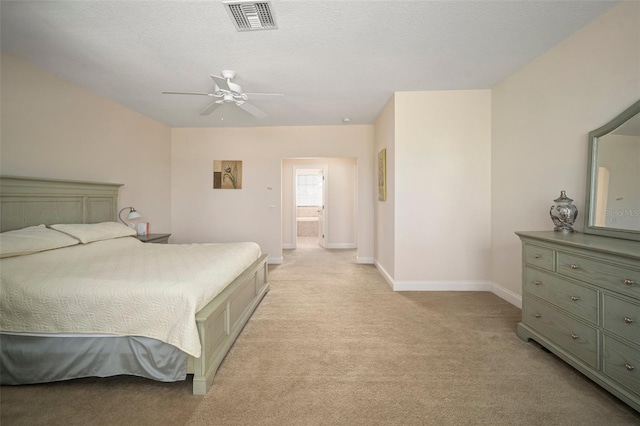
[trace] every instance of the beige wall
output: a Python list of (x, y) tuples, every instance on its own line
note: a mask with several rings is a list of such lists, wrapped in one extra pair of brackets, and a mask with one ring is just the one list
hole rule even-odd
[[(375, 224), (374, 228), (375, 254), (375, 263), (377, 267), (383, 273), (389, 282), (395, 274), (395, 246), (396, 242), (395, 229), (395, 94), (387, 103), (375, 123), (374, 145), (375, 143), (374, 157), (371, 161), (377, 171), (377, 155), (382, 149), (386, 149), (386, 201), (379, 201), (377, 192), (374, 199)], [(377, 172), (376, 172), (374, 184), (377, 190)]]
[(490, 243), (491, 109), (491, 92), (487, 90), (469, 91), (401, 92), (395, 94), (395, 154), (394, 158), (395, 178), (395, 247), (394, 288), (419, 290), (440, 289), (480, 289), (485, 287), (490, 277)]
[(2, 174), (104, 182), (123, 183), (119, 196), (119, 207), (134, 206), (144, 217), (140, 220), (150, 222), (151, 232), (171, 232), (171, 133), (169, 127), (33, 66), (19, 59), (3, 53), (1, 59), (1, 109), (0, 168)]
[(588, 132), (603, 125), (640, 98), (640, 2), (624, 2), (586, 26), (508, 78), (493, 89), (492, 115), (492, 243), (492, 280), (507, 291), (513, 301), (521, 297), (521, 254), (520, 243), (514, 231), (553, 230), (548, 211), (553, 201), (563, 189), (574, 201), (579, 210), (577, 229), (582, 230), (585, 194)]
[[(346, 125), (342, 126), (328, 126), (252, 128), (173, 128), (172, 133), (172, 160), (173, 230), (176, 242), (221, 242), (239, 240), (250, 240), (258, 242), (265, 253), (269, 253), (271, 262), (280, 262), (282, 258), (282, 191), (281, 180), (283, 159), (302, 157), (351, 157), (357, 159), (358, 167), (357, 185), (358, 189), (356, 229), (358, 261), (365, 262), (373, 258), (373, 174), (373, 126)], [(212, 164), (213, 160), (243, 160), (243, 190), (212, 190)]]
[(375, 152), (387, 148), (387, 202), (376, 201), (375, 214), (375, 264), (395, 290), (477, 290), (490, 288), (490, 242), (491, 110), (491, 92), (487, 90), (467, 91), (399, 92), (387, 103), (375, 124)]

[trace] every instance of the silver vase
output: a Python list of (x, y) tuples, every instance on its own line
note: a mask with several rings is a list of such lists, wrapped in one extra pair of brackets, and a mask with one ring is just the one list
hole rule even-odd
[(575, 205), (572, 204), (573, 200), (567, 197), (565, 192), (563, 189), (560, 195), (561, 196), (554, 200), (554, 203), (551, 207), (550, 212), (550, 216), (555, 226), (553, 231), (568, 232), (574, 232), (572, 225), (577, 217), (578, 211)]

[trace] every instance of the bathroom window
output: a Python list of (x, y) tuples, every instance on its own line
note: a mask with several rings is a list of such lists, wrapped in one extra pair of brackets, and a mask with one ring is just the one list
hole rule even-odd
[(301, 174), (297, 175), (296, 196), (296, 202), (298, 207), (307, 206), (321, 206), (323, 197), (323, 178), (322, 174), (316, 174)]

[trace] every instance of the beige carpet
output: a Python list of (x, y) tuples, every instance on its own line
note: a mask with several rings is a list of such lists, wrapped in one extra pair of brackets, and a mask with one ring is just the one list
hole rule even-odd
[(355, 264), (354, 250), (323, 250), (314, 245), (299, 244), (299, 249), (285, 252), (285, 263), (270, 269), (271, 289), (223, 363), (207, 396), (190, 396), (190, 381), (168, 384), (133, 378), (85, 379), (53, 384), (0, 388), (0, 425), (405, 425), (640, 425), (640, 415), (537, 345), (520, 341), (514, 333), (521, 311), (490, 293), (456, 292), (424, 293), (393, 293), (373, 266)]

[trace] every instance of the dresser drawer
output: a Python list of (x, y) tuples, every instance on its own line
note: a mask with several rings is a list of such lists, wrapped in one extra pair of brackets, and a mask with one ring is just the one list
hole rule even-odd
[(605, 293), (603, 308), (603, 326), (605, 330), (610, 331), (631, 341), (636, 344), (640, 345), (640, 304), (634, 303)]
[(524, 244), (524, 262), (528, 264), (536, 266), (550, 271), (554, 271), (554, 250), (547, 248), (535, 245), (529, 244)]
[(557, 254), (557, 272), (565, 276), (584, 281), (614, 291), (636, 298), (640, 298), (640, 271), (624, 267), (601, 262), (597, 260), (570, 254), (559, 251)]
[(527, 297), (525, 308), (525, 323), (533, 329), (537, 331), (551, 341), (569, 352), (573, 355), (592, 367), (598, 369), (598, 330), (570, 317), (555, 309), (540, 302), (532, 297)]
[(527, 266), (525, 269), (525, 281), (524, 285), (527, 292), (547, 301), (580, 317), (595, 324), (598, 324), (598, 291), (569, 281), (561, 278)]
[(603, 372), (607, 375), (633, 392), (640, 397), (640, 350), (636, 348), (619, 341), (612, 337), (604, 334), (603, 367)]

